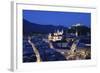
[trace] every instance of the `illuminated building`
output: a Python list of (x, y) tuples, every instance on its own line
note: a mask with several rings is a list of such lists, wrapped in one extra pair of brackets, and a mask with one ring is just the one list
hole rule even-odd
[(49, 41), (57, 41), (62, 40), (63, 36), (63, 32), (64, 34), (63, 30), (61, 31), (57, 30), (57, 31), (53, 33), (49, 33), (48, 38)]

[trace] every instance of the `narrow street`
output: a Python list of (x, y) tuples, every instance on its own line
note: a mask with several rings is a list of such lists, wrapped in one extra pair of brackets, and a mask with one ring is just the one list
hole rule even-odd
[(62, 50), (59, 49), (55, 49), (53, 45), (49, 40), (45, 39), (42, 40), (49, 44), (50, 48), (58, 52), (62, 55), (67, 59), (66, 52), (67, 54), (68, 50), (64, 50), (60, 49)]
[(31, 37), (29, 37), (28, 40), (29, 43), (32, 47), (37, 59), (37, 62), (40, 62), (41, 60), (40, 55), (38, 50), (35, 46), (35, 44), (31, 42)]

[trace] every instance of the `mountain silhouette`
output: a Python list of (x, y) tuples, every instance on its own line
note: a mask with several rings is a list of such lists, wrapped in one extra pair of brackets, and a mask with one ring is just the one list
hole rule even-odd
[(30, 35), (35, 33), (36, 34), (46, 34), (51, 33), (57, 30), (58, 29), (59, 30), (63, 30), (61, 29), (66, 30), (67, 30), (67, 27), (59, 26), (50, 25), (46, 25), (34, 23), (32, 23), (24, 19), (23, 20), (23, 35)]

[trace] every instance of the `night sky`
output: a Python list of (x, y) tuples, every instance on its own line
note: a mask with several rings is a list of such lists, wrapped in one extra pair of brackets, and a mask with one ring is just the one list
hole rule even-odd
[(23, 10), (23, 18), (33, 23), (36, 23), (44, 25), (59, 25), (67, 27), (71, 27), (69, 26), (79, 23), (84, 25), (90, 27), (91, 23), (91, 13), (86, 13), (72, 12), (63, 12), (49, 11), (44, 11), (30, 10)]

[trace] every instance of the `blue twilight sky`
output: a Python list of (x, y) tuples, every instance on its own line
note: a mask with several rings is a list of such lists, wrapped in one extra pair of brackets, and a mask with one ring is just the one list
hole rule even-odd
[(58, 12), (54, 11), (44, 11), (30, 10), (23, 10), (23, 18), (33, 23), (36, 23), (46, 25), (59, 25), (63, 26), (68, 27), (75, 24), (79, 23), (87, 26), (90, 27), (91, 23), (91, 13), (86, 13), (72, 12), (60, 12), (56, 11)]

